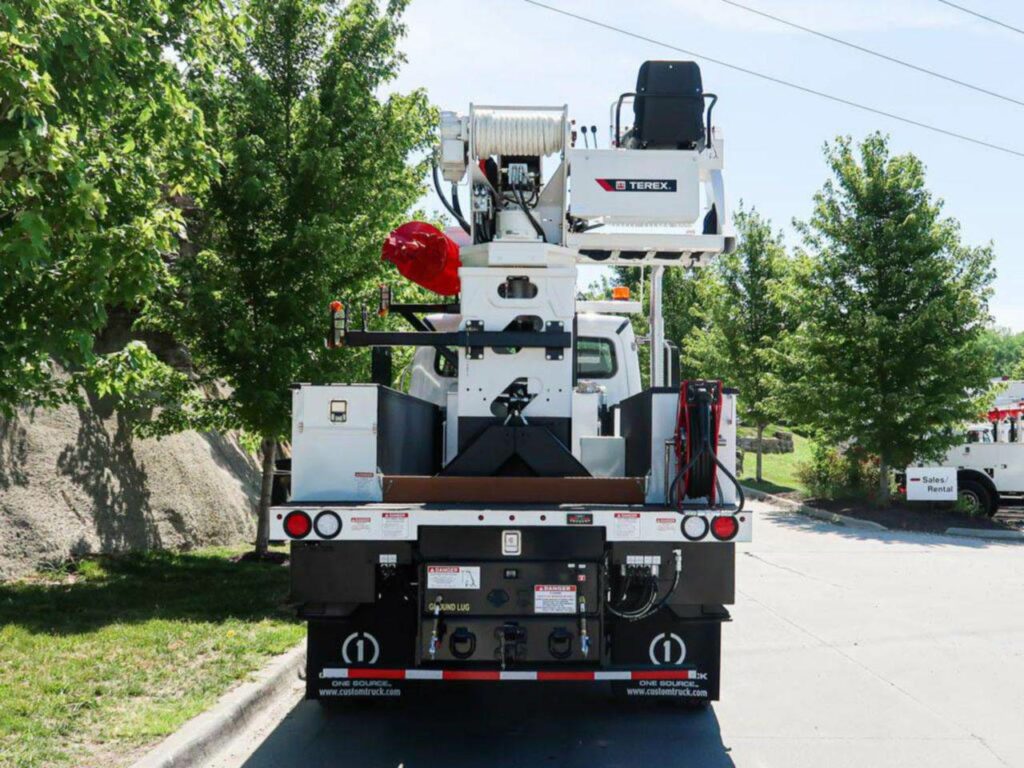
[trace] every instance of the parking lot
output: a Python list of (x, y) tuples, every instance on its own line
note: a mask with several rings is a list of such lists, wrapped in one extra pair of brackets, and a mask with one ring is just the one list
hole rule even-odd
[(777, 511), (756, 502), (755, 543), (742, 546), (738, 558), (738, 592), (733, 622), (724, 628), (722, 700), (706, 711), (685, 712), (663, 704), (633, 708), (613, 703), (604, 688), (535, 683), (516, 689), (435, 687), (394, 707), (383, 703), (347, 711), (324, 712), (316, 703), (299, 701), (299, 691), (235, 743), (217, 766), (256, 768), (350, 766), (638, 766), (930, 766), (1024, 766), (1024, 546), (934, 535), (852, 530)]

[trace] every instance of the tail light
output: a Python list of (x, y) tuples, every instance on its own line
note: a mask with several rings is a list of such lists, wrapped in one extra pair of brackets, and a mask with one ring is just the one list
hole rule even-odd
[(318, 536), (323, 539), (332, 539), (338, 535), (342, 527), (342, 522), (339, 516), (334, 512), (330, 510), (321, 511), (316, 517), (313, 526)]
[(288, 536), (294, 539), (301, 539), (306, 537), (310, 532), (312, 528), (312, 522), (309, 516), (306, 512), (299, 510), (288, 513), (284, 520), (283, 527)]
[(682, 533), (687, 540), (693, 541), (697, 541), (707, 536), (709, 529), (709, 525), (708, 521), (705, 517), (698, 515), (689, 515), (683, 518), (682, 527)]
[(727, 541), (735, 538), (739, 531), (739, 523), (736, 517), (729, 515), (722, 515), (716, 517), (712, 520), (710, 525), (713, 536), (720, 541)]

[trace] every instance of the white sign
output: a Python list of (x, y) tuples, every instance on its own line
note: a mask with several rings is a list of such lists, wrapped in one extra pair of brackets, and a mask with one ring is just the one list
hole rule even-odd
[(480, 588), (480, 566), (464, 566), (454, 565), (450, 566), (432, 565), (427, 567), (427, 589), (434, 589), (457, 590), (464, 589), (475, 590)]
[(952, 467), (908, 467), (906, 471), (907, 501), (955, 501), (957, 497), (957, 469)]
[(534, 612), (538, 614), (569, 614), (576, 613), (577, 609), (576, 598), (578, 588), (574, 585), (545, 585), (540, 584), (535, 585)]

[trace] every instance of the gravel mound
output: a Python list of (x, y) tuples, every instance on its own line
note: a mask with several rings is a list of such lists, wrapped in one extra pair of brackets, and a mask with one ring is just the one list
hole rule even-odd
[(51, 411), (23, 412), (13, 420), (0, 419), (0, 580), (59, 564), (77, 555), (155, 548), (177, 549), (248, 542), (255, 538), (254, 511), (259, 482), (259, 467), (233, 437), (187, 432), (158, 440), (133, 438), (129, 424), (115, 413), (104, 413), (100, 405), (64, 407)]

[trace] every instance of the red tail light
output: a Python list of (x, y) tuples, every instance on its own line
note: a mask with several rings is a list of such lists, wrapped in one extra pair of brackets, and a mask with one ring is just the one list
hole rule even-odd
[(301, 539), (306, 537), (310, 532), (312, 528), (312, 523), (308, 514), (303, 511), (300, 510), (291, 512), (285, 517), (283, 525), (288, 536), (294, 539)]
[(714, 537), (719, 540), (726, 541), (733, 539), (739, 533), (739, 522), (734, 516), (728, 515), (722, 515), (714, 518), (711, 523), (711, 530)]

